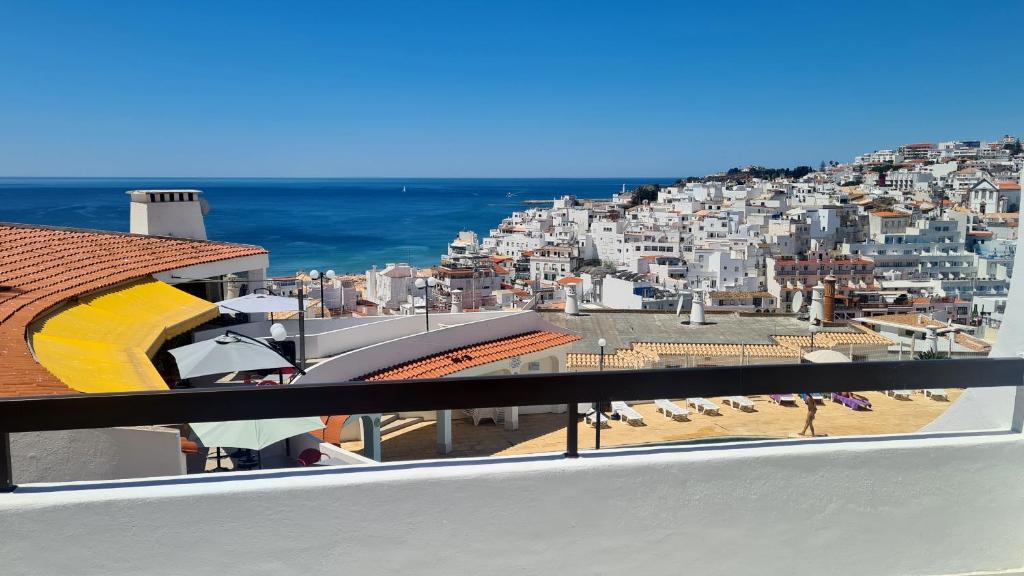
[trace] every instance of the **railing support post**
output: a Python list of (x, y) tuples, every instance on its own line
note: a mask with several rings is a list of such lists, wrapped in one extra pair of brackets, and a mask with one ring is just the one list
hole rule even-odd
[(567, 424), (567, 448), (565, 456), (569, 458), (574, 458), (578, 457), (578, 404), (575, 400), (571, 400), (567, 406), (568, 421)]
[(13, 481), (13, 474), (11, 450), (10, 438), (10, 434), (6, 432), (0, 432), (0, 493), (11, 492), (15, 490), (16, 486)]
[[(1011, 421), (1011, 431), (1019, 433), (1024, 431), (1024, 380), (1022, 383), (1015, 388), (1014, 401), (1014, 408)], [(1024, 352), (1016, 354), (1020, 358), (1024, 358)]]

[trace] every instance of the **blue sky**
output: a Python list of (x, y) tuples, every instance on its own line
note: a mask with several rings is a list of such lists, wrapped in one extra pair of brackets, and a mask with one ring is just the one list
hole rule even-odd
[(910, 141), (987, 138), (1023, 131), (1018, 27), (1024, 3), (904, 2), (441, 2), (51, 2), (5, 2), (0, 10), (0, 176), (283, 176), (536, 177), (670, 176), (699, 174), (749, 163), (783, 166), (851, 158), (855, 153)]

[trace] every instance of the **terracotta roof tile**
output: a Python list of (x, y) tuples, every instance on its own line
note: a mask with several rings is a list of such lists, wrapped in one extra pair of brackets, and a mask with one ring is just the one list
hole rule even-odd
[(580, 340), (579, 336), (547, 331), (534, 331), (447, 351), (408, 362), (371, 373), (356, 379), (370, 381), (420, 379), (443, 377), (465, 369), (513, 357), (532, 353)]
[(37, 317), (64, 302), (89, 293), (153, 274), (187, 266), (266, 253), (264, 249), (256, 246), (96, 231), (0, 223), (0, 326), (0, 387), (0, 397), (76, 393), (35, 362), (26, 342), (26, 329)]

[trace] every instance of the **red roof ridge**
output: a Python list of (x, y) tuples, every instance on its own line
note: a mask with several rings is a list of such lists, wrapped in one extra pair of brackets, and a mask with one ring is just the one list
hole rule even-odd
[(524, 333), (457, 348), (406, 362), (387, 368), (375, 371), (354, 380), (371, 381), (400, 380), (443, 377), (469, 368), (513, 357), (532, 353), (580, 340), (580, 336), (549, 331), (532, 331)]

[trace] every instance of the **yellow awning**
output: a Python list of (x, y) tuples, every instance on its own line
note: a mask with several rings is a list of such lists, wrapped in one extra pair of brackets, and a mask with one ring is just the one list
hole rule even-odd
[(167, 339), (196, 327), (218, 315), (217, 306), (153, 279), (147, 279), (81, 298), (79, 302), (47, 318), (32, 338), (32, 345), (40, 364), (70, 387), (81, 392), (116, 392), (167, 389), (166, 385), (149, 359)]

